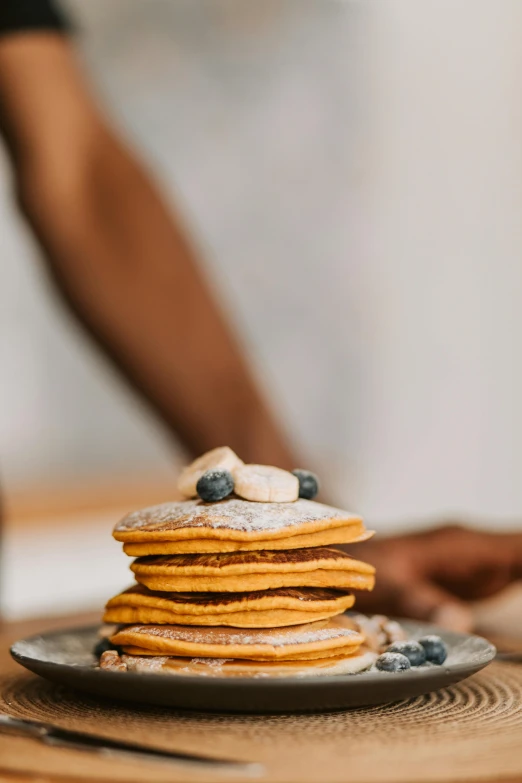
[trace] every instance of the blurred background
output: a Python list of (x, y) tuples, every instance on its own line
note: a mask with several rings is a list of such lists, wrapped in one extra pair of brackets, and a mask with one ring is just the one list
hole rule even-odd
[[(522, 314), (522, 230), (521, 3), (516, 0), (389, 0), (382, 2), (311, 0), (110, 0), (63, 0), (76, 24), (78, 48), (99, 97), (181, 212), (203, 258), (208, 276), (248, 349), (249, 360), (300, 454), (325, 480), (332, 499), (364, 513), (370, 525), (389, 532), (448, 518), (467, 518), (504, 528), (519, 524), (522, 508)], [(183, 455), (145, 408), (121, 382), (57, 301), (42, 273), (36, 249), (11, 201), (8, 160), (0, 155), (0, 367), (0, 467), (7, 514), (2, 575), (3, 610), (8, 618), (94, 607), (129, 583), (128, 563), (110, 534), (114, 522), (131, 508), (170, 499)]]

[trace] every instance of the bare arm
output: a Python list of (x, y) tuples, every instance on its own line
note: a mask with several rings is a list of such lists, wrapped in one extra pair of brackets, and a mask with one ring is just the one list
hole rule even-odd
[(0, 40), (0, 102), (2, 129), (13, 161), (20, 204), (44, 252), (51, 274), (73, 312), (192, 453), (200, 453), (215, 445), (230, 444), (245, 460), (295, 467), (289, 447), (259, 393), (240, 350), (199, 271), (196, 256), (182, 229), (166, 208), (154, 185), (136, 160), (107, 125), (90, 96), (66, 38), (50, 33), (16, 35)]

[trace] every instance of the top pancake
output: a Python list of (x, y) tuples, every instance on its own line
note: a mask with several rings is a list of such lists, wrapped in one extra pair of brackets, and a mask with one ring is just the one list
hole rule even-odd
[(117, 541), (137, 543), (179, 541), (190, 539), (209, 539), (242, 542), (275, 540), (353, 525), (357, 532), (355, 537), (361, 536), (362, 521), (360, 517), (335, 508), (304, 499), (289, 503), (256, 503), (233, 497), (217, 503), (206, 503), (200, 500), (189, 500), (162, 504), (131, 513), (124, 518), (115, 528), (113, 534)]

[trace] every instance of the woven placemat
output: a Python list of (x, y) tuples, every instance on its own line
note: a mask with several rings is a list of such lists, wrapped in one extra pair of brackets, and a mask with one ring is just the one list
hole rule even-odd
[[(0, 709), (14, 716), (38, 719), (65, 727), (187, 752), (204, 753), (218, 757), (260, 762), (266, 767), (266, 775), (260, 779), (276, 783), (361, 783), (484, 780), (522, 777), (522, 665), (495, 663), (479, 674), (456, 686), (422, 697), (391, 705), (326, 714), (259, 716), (210, 715), (143, 706), (130, 707), (112, 702), (103, 702), (25, 674), (7, 677), (0, 681)], [(149, 782), (167, 780), (165, 770), (151, 770), (146, 777)], [(42, 771), (41, 758), (34, 769)], [(208, 780), (220, 779), (209, 774)], [(180, 780), (173, 774), (171, 780)]]

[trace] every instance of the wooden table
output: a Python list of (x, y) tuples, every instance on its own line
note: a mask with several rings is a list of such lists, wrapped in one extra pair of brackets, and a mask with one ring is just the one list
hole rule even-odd
[[(262, 763), (265, 773), (258, 779), (270, 783), (452, 783), (467, 781), (522, 783), (522, 664), (496, 663), (458, 686), (399, 704), (329, 714), (261, 716), (206, 715), (145, 706), (131, 707), (111, 702), (101, 702), (54, 685), (23, 671), (9, 658), (8, 645), (20, 637), (49, 628), (78, 625), (96, 618), (79, 616), (50, 621), (5, 625), (0, 633), (0, 710), (19, 717), (31, 717), (64, 726), (171, 749)], [(205, 783), (250, 779), (235, 774), (231, 776), (213, 768), (204, 770), (181, 764), (130, 763), (96, 758), (81, 752), (45, 747), (31, 739), (0, 736), (0, 782), (52, 781), (58, 783), (100, 782)]]

